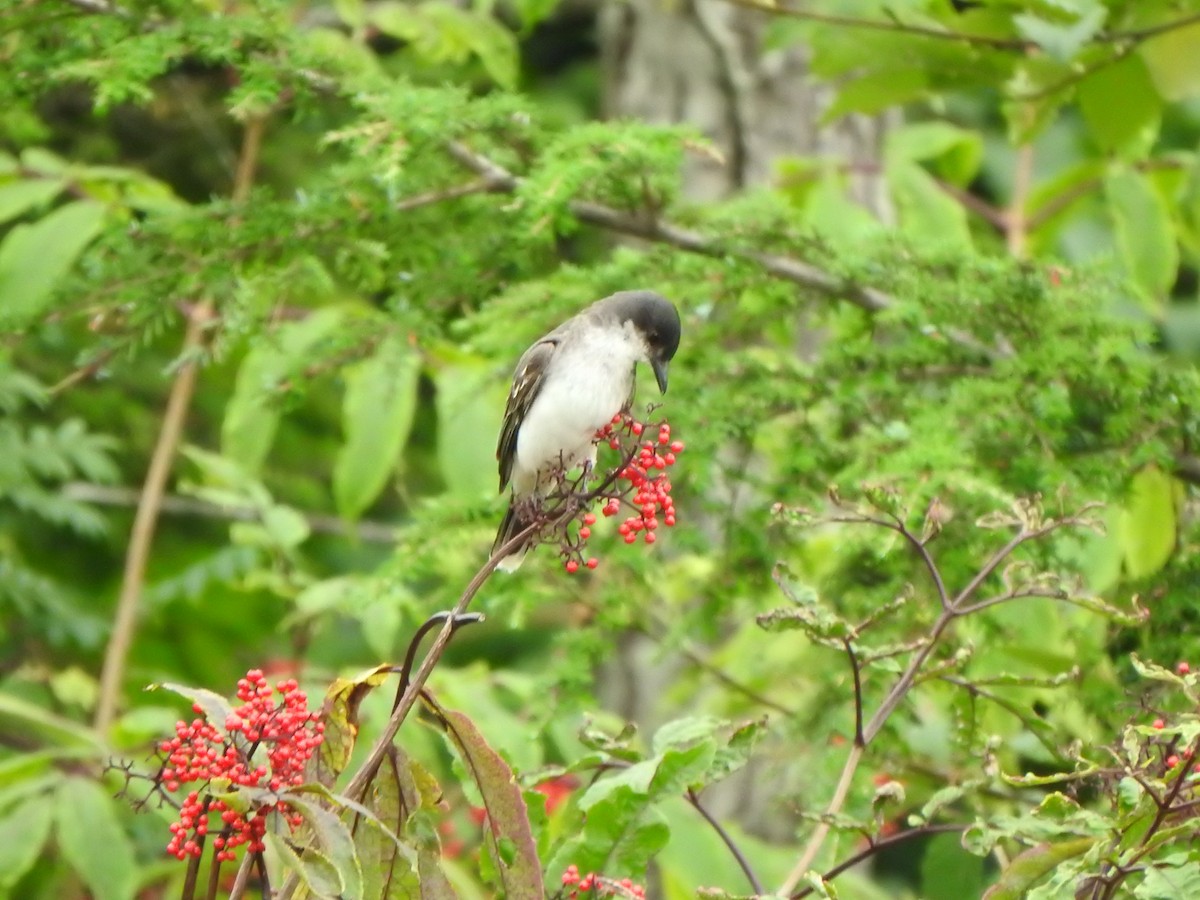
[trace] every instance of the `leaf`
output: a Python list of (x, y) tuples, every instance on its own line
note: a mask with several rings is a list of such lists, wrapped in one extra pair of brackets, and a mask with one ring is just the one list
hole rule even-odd
[(930, 840), (921, 859), (921, 897), (925, 900), (959, 900), (963, 898), (979, 896), (984, 884), (984, 860), (963, 850), (959, 834), (939, 834)]
[(969, 184), (977, 175), (983, 158), (983, 139), (978, 133), (943, 122), (927, 122), (906, 125), (895, 129), (888, 134), (885, 152), (888, 162), (925, 162), (943, 180), (961, 186)]
[(327, 305), (302, 320), (283, 324), (273, 333), (262, 337), (246, 356), (239, 369), (233, 393), (226, 407), (221, 432), (221, 452), (240, 464), (250, 473), (257, 474), (273, 442), (280, 416), (279, 409), (272, 399), (288, 378), (299, 375), (319, 344), (343, 325), (347, 312), (345, 307)]
[(383, 684), (392, 675), (390, 663), (366, 671), (351, 678), (337, 678), (328, 688), (320, 713), (320, 720), (324, 727), (324, 740), (308, 764), (307, 779), (331, 786), (349, 763), (358, 733), (358, 711), (363, 700), (370, 691)]
[(1150, 465), (1133, 476), (1128, 496), (1119, 515), (1117, 534), (1127, 574), (1134, 579), (1144, 578), (1159, 572), (1173, 554), (1176, 542), (1176, 482), (1170, 475), (1157, 467)]
[(294, 790), (282, 798), (302, 815), (310, 831), (312, 842), (305, 848), (304, 857), (312, 853), (314, 845), (321, 855), (336, 871), (340, 886), (337, 892), (343, 900), (360, 900), (363, 896), (363, 875), (353, 837), (347, 825), (338, 814), (318, 803), (308, 799)]
[(487, 815), (486, 834), (493, 848), (499, 880), (508, 900), (542, 900), (544, 893), (540, 862), (523, 795), (512, 770), (500, 755), (491, 748), (473, 722), (462, 713), (442, 708), (427, 695), (425, 700), (441, 720), (467, 771), (479, 790)]
[(939, 245), (967, 252), (972, 244), (965, 208), (943, 191), (926, 171), (915, 163), (904, 161), (887, 164), (887, 178), (902, 230), (914, 239), (932, 245)]
[(1106, 10), (1100, 3), (1088, 2), (1075, 20), (1070, 22), (1051, 21), (1031, 13), (1015, 15), (1013, 21), (1021, 37), (1035, 43), (1051, 56), (1061, 61), (1068, 61), (1078, 53), (1085, 43), (1096, 35), (1106, 18)]
[(57, 792), (55, 814), (57, 842), (63, 856), (97, 900), (133, 900), (137, 883), (137, 871), (132, 842), (116, 815), (114, 802), (100, 785), (93, 781), (76, 776), (64, 779)]
[[(363, 872), (364, 897), (385, 899), (415, 897), (420, 889), (417, 854), (410, 849), (407, 853), (377, 827), (357, 817), (352, 826), (356, 850)], [(394, 835), (401, 836), (414, 810), (420, 805), (420, 797), (401, 751), (396, 747), (391, 747), (370, 785), (362, 801), (377, 820)]]
[(49, 203), (65, 188), (66, 181), (62, 179), (24, 178), (0, 184), (0, 224), (16, 218), (31, 210)]
[(497, 399), (490, 366), (481, 363), (463, 362), (444, 366), (436, 372), (436, 408), (438, 420), (438, 458), (443, 476), (451, 493), (464, 499), (475, 499), (493, 493), (496, 487), (496, 468), (494, 438), (498, 434), (503, 410), (503, 398)]
[(499, 22), (487, 14), (459, 8), (450, 4), (433, 0), (422, 5), (420, 9), (443, 33), (445, 37), (459, 43), (477, 57), (490, 77), (502, 88), (515, 89), (518, 73), (518, 56), (515, 36)]
[(305, 888), (318, 898), (337, 898), (345, 888), (337, 869), (323, 854), (310, 848), (300, 855), (291, 847), (286, 839), (273, 830), (267, 830), (265, 837), (265, 843), (285, 867), (296, 872)]
[(91, 201), (76, 201), (63, 205), (32, 224), (18, 224), (7, 233), (0, 245), (0, 297), (4, 298), (0, 310), (0, 325), (11, 328), (19, 328), (29, 324), (42, 314), (60, 280), (68, 273), (84, 249), (100, 231), (106, 212), (105, 205)]
[(929, 85), (929, 77), (924, 70), (917, 68), (876, 70), (849, 82), (839, 89), (833, 101), (821, 116), (821, 124), (827, 124), (849, 113), (877, 114), (889, 108), (918, 100), (926, 95)]
[(333, 478), (334, 495), (339, 514), (348, 519), (357, 518), (378, 496), (386, 484), (410, 432), (416, 407), (420, 357), (402, 338), (394, 336), (385, 340), (371, 358), (348, 369), (345, 375), (347, 386), (343, 404), (343, 430), (346, 438), (335, 459)]
[(1195, 53), (1195, 48), (1200, 45), (1200, 21), (1184, 27), (1171, 29), (1142, 43), (1138, 50), (1160, 95), (1169, 102), (1178, 102), (1200, 95), (1200, 54)]
[(223, 729), (227, 720), (233, 713), (233, 707), (228, 699), (208, 689), (197, 688), (171, 683), (164, 683), (160, 685), (150, 685), (147, 690), (163, 689), (182, 696), (201, 708), (203, 714), (209, 723), (219, 729)]
[(8, 744), (27, 746), (32, 742), (101, 755), (105, 748), (90, 729), (70, 720), (56, 715), (32, 703), (0, 691), (0, 737)]
[(1176, 277), (1179, 261), (1179, 254), (1167, 205), (1144, 174), (1127, 168), (1109, 173), (1104, 183), (1109, 212), (1113, 220), (1118, 257), (1147, 309), (1154, 314), (1161, 309), (1165, 298)]
[(1082, 114), (1090, 132), (1102, 150), (1113, 152), (1128, 150), (1132, 156), (1148, 152), (1158, 134), (1161, 118), (1161, 101), (1144, 63), (1138, 56), (1134, 55), (1094, 72), (1080, 83), (1078, 98)]
[(0, 820), (0, 892), (11, 889), (37, 860), (48, 837), (52, 820), (53, 805), (44, 794), (38, 794), (29, 798), (14, 808), (6, 810)]
[(1064, 861), (1085, 854), (1097, 841), (1092, 838), (1079, 838), (1053, 843), (1042, 843), (1023, 852), (1014, 858), (1005, 869), (998, 881), (983, 894), (983, 900), (1021, 900), (1029, 890)]

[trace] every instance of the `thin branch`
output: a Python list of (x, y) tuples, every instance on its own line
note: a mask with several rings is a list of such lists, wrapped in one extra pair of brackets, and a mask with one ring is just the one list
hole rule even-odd
[(856, 745), (865, 746), (863, 730), (863, 699), (860, 666), (850, 638), (844, 638), (843, 643), (851, 666), (853, 681), (855, 708), (855, 724), (854, 741)]
[[(381, 521), (362, 520), (352, 523), (331, 515), (299, 511), (311, 531), (355, 539), (370, 543), (395, 544), (397, 527)], [(160, 511), (166, 514), (238, 521), (260, 521), (262, 511), (256, 507), (218, 504), (194, 498), (170, 494), (161, 498)], [(69, 499), (100, 505), (118, 507), (137, 507), (141, 501), (142, 492), (135, 489), (82, 482), (72, 482), (62, 486), (63, 495)]]
[[(877, 840), (871, 841), (868, 847), (829, 870), (821, 876), (823, 882), (830, 882), (839, 875), (886, 848), (921, 836), (934, 834), (960, 832), (970, 827), (966, 824), (946, 823), (920, 826)], [(816, 888), (809, 886), (791, 895), (790, 900), (799, 900), (812, 894)]]
[(817, 825), (809, 839), (801, 856), (778, 890), (778, 894), (787, 894), (793, 890), (811, 866), (831, 828), (831, 820), (842, 809), (855, 773), (865, 751), (865, 745), (855, 742), (851, 747), (833, 795), (826, 808), (824, 815)]
[(782, 6), (768, 0), (725, 0), (733, 5), (768, 13), (773, 15), (851, 29), (872, 30), (952, 42), (1023, 53), (1037, 45), (1025, 40), (954, 31), (904, 23), (897, 20), (874, 19), (823, 13), (810, 10)]
[(1007, 248), (1012, 257), (1019, 259), (1025, 256), (1029, 229), (1029, 223), (1025, 209), (1033, 182), (1034, 162), (1034, 149), (1032, 143), (1026, 142), (1017, 149), (1013, 195), (1004, 216), (1004, 230)]
[[(711, 257), (733, 257), (755, 262), (769, 273), (826, 296), (842, 298), (870, 312), (879, 312), (894, 305), (894, 298), (879, 290), (845, 281), (809, 264), (789, 257), (727, 246), (698, 232), (675, 225), (646, 214), (639, 215), (590, 201), (575, 200), (569, 204), (569, 211), (580, 221), (626, 235), (669, 245), (688, 252)], [(452, 156), (487, 180), (496, 192), (515, 192), (521, 184), (521, 179), (493, 161), (456, 141), (449, 144), (448, 149)]]
[(229, 900), (241, 900), (248, 886), (250, 876), (254, 866), (255, 857), (261, 854), (247, 852), (243, 858), (236, 874), (235, 880), (230, 890)]
[(487, 178), (479, 178), (463, 184), (443, 189), (414, 195), (399, 201), (393, 206), (394, 210), (403, 212), (475, 194), (483, 193), (506, 192), (506, 188)]
[[(367, 756), (343, 791), (344, 796), (353, 801), (361, 801), (391, 748), (400, 727), (423, 690), (428, 679), (441, 657), (450, 639), (467, 608), (502, 559), (525, 544), (528, 539), (546, 526), (547, 522), (534, 521), (512, 537), (491, 556), (475, 574), (446, 618), (441, 628), (402, 696), (394, 706), (392, 713), (382, 733), (372, 746)], [(278, 893), (281, 900), (289, 900), (299, 885), (299, 873), (292, 871)]]
[(132, 527), (113, 627), (103, 662), (95, 721), (96, 730), (103, 736), (112, 724), (120, 697), (126, 662), (131, 645), (151, 547), (172, 463), (179, 444), (196, 382), (198, 369), (196, 353), (202, 345), (207, 316), (198, 311), (188, 321), (181, 354), (183, 361), (178, 369), (170, 390), (161, 428), (154, 448)]
[(746, 858), (732, 837), (716, 818), (712, 816), (701, 803), (697, 794), (692, 788), (688, 788), (685, 797), (688, 802), (705, 820), (714, 830), (732, 854), (750, 884), (752, 892), (757, 895), (764, 893), (763, 887)]

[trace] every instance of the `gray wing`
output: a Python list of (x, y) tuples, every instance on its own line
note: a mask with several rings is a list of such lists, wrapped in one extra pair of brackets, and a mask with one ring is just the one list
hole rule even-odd
[(510, 481), (512, 469), (514, 463), (520, 426), (541, 389), (548, 364), (560, 342), (553, 332), (527, 349), (518, 362), (506, 407), (496, 453), (499, 464), (500, 490), (504, 490)]

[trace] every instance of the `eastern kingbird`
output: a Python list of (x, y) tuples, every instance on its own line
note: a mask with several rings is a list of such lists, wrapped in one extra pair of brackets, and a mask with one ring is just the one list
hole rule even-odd
[[(673, 304), (655, 292), (639, 290), (619, 292), (596, 302), (545, 335), (526, 350), (516, 367), (497, 447), (501, 492), (512, 483), (510, 503), (492, 548), (492, 554), (527, 525), (530, 505), (563, 472), (581, 463), (595, 464), (595, 434), (633, 403), (636, 362), (647, 362), (654, 372), (660, 392), (666, 392), (668, 364), (678, 348), (681, 328), (679, 315)], [(511, 572), (520, 565), (528, 546), (506, 556), (496, 567)]]

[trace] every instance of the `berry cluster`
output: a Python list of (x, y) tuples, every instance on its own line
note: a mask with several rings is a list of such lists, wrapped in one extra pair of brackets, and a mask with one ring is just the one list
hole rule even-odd
[[(219, 815), (222, 825), (213, 842), (218, 860), (234, 860), (236, 848), (245, 844), (249, 852), (263, 852), (268, 814), (278, 812), (293, 829), (304, 820), (282, 800), (235, 803), (246, 811), (240, 812), (209, 789), (269, 789), (272, 793), (303, 783), (306, 764), (323, 740), (324, 725), (307, 708), (307, 697), (293, 678), (279, 682), (273, 690), (261, 670), (252, 670), (238, 682), (237, 697), (243, 703), (227, 716), (222, 729), (203, 718), (177, 723), (175, 737), (158, 745), (164, 761), (158, 779), (167, 792), (178, 792), (185, 783), (202, 786), (188, 793), (181, 804), (179, 820), (170, 825), (172, 836), (166, 851), (180, 859), (200, 856), (212, 815)], [(203, 713), (203, 708), (195, 703), (194, 712)]]
[(592, 873), (580, 875), (577, 866), (573, 864), (568, 866), (562, 877), (563, 887), (571, 889), (568, 896), (572, 898), (577, 898), (591, 893), (593, 897), (609, 897), (630, 898), (630, 900), (645, 900), (645, 889), (628, 878), (616, 880)]
[[(613, 490), (605, 495), (601, 513), (606, 517), (616, 516), (624, 505), (634, 510), (618, 527), (618, 533), (622, 535), (626, 544), (633, 544), (641, 537), (646, 544), (654, 544), (660, 524), (670, 527), (676, 524), (676, 515), (671, 495), (672, 485), (666, 470), (675, 463), (677, 455), (685, 450), (683, 442), (671, 439), (671, 426), (665, 421), (658, 425), (657, 441), (641, 440), (651, 427), (626, 414), (619, 414), (597, 434), (597, 443), (607, 443), (610, 448), (624, 453), (626, 462), (617, 473)], [(582, 565), (593, 570), (599, 563), (595, 557), (584, 557), (583, 551), (597, 518), (591, 512), (583, 514), (577, 540), (564, 542), (562, 554), (565, 559), (566, 572), (574, 574)], [(636, 446), (625, 447), (630, 440), (637, 442)]]

